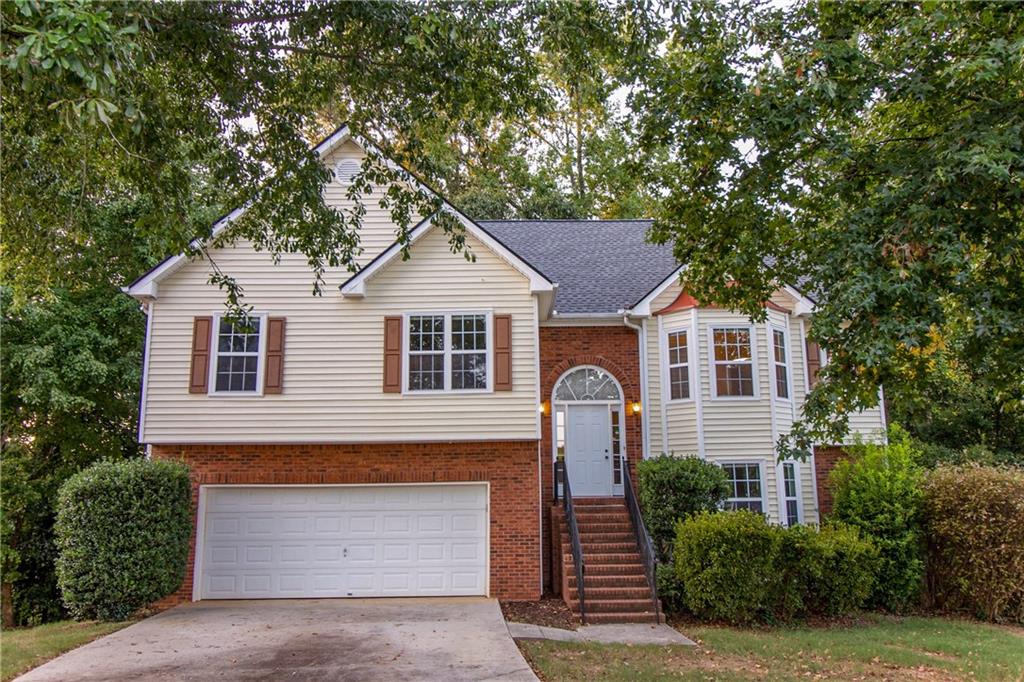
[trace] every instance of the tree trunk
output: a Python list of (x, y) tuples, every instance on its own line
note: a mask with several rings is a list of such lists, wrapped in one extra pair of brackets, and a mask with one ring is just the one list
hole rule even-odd
[(2, 611), (2, 627), (6, 629), (14, 626), (14, 619), (12, 599), (12, 583), (5, 581), (0, 584), (0, 611)]

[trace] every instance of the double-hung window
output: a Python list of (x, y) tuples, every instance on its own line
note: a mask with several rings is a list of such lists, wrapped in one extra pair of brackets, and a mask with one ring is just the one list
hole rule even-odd
[(782, 465), (783, 472), (784, 494), (786, 523), (790, 526), (800, 523), (800, 517), (797, 482), (796, 467), (795, 462), (784, 462)]
[(217, 331), (215, 343), (216, 355), (214, 366), (214, 393), (259, 393), (261, 368), (262, 340), (265, 319), (261, 316), (251, 316), (243, 320), (233, 321), (226, 317), (217, 316)]
[(687, 331), (668, 332), (667, 338), (668, 364), (670, 395), (670, 399), (675, 400), (686, 399), (690, 398), (689, 373), (688, 337)]
[(411, 392), (485, 390), (489, 389), (489, 315), (482, 313), (410, 314), (407, 319), (407, 390)]
[(724, 463), (722, 466), (727, 476), (732, 491), (725, 503), (726, 509), (737, 510), (742, 509), (760, 513), (764, 513), (764, 506), (760, 470), (760, 463)]
[(750, 327), (724, 327), (713, 329), (713, 361), (715, 393), (716, 397), (753, 397), (755, 393), (753, 361)]
[(776, 397), (780, 399), (790, 399), (790, 394), (789, 375), (788, 358), (785, 332), (774, 328), (772, 332), (773, 343), (775, 383)]

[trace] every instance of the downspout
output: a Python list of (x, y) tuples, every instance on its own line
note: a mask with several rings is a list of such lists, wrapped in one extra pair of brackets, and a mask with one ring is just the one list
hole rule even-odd
[(623, 324), (628, 327), (637, 331), (640, 374), (642, 450), (642, 456), (644, 460), (650, 458), (649, 445), (649, 437), (647, 371), (647, 347), (646, 332), (643, 326), (630, 322), (628, 314), (623, 311)]

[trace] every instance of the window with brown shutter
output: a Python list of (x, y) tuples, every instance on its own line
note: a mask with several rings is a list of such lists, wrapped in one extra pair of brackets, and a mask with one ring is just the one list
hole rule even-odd
[(402, 316), (385, 316), (384, 321), (384, 350), (383, 373), (383, 393), (400, 393), (402, 385)]
[(211, 351), (212, 316), (194, 317), (190, 374), (189, 379), (189, 393), (196, 394), (207, 394)]
[(266, 360), (264, 375), (264, 394), (280, 394), (283, 390), (283, 363), (285, 332), (285, 317), (272, 317), (267, 319)]
[(494, 391), (512, 391), (511, 329), (511, 315), (505, 314), (493, 315), (494, 331)]
[(818, 380), (818, 376), (821, 366), (820, 345), (808, 339), (806, 343), (807, 368), (809, 384), (809, 389), (814, 387)]

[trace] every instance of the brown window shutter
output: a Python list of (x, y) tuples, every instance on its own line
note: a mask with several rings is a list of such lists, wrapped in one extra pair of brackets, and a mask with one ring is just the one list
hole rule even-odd
[(820, 347), (817, 343), (807, 340), (806, 343), (806, 359), (808, 374), (809, 385), (808, 390), (814, 387), (818, 381), (818, 374), (821, 367), (821, 358)]
[(511, 326), (511, 314), (493, 315), (494, 333), (494, 391), (512, 391)]
[(272, 317), (267, 320), (266, 362), (264, 374), (264, 394), (281, 394), (283, 390), (283, 363), (285, 332), (285, 317)]
[(384, 321), (384, 351), (383, 374), (383, 393), (400, 393), (402, 380), (402, 316), (385, 316)]
[(212, 317), (194, 317), (190, 374), (189, 381), (189, 394), (207, 394), (211, 354)]

